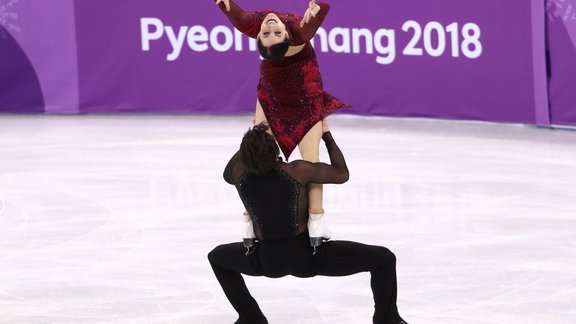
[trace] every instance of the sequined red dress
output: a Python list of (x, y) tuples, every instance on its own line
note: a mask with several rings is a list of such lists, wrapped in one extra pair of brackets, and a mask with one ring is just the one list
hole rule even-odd
[[(321, 9), (317, 16), (301, 28), (300, 25), (301, 17), (293, 14), (275, 13), (287, 27), (291, 45), (304, 45), (303, 49), (296, 54), (274, 62), (263, 60), (260, 68), (261, 74), (257, 89), (258, 99), (262, 107), (267, 120), (284, 155), (286, 160), (304, 136), (317, 122), (338, 109), (351, 106), (340, 101), (335, 97), (324, 91), (319, 68), (314, 49), (311, 45), (310, 41), (320, 26), (329, 10), (329, 5), (325, 3), (319, 3)], [(265, 10), (250, 12), (245, 12), (230, 0), (231, 10), (227, 11), (223, 4), (218, 5), (237, 29), (249, 37), (256, 38), (259, 32), (262, 21), (272, 10)]]

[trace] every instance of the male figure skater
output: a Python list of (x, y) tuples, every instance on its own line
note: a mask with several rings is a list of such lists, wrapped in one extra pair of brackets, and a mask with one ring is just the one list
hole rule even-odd
[(318, 275), (329, 276), (345, 276), (366, 271), (371, 272), (371, 286), (375, 304), (373, 323), (382, 324), (406, 324), (400, 316), (397, 309), (396, 259), (394, 254), (385, 247), (366, 245), (349, 241), (329, 241), (321, 245), (316, 254), (308, 239), (308, 197), (306, 187), (311, 183), (343, 183), (348, 180), (349, 174), (344, 157), (328, 129), (327, 123), (323, 122), (323, 138), (330, 158), (330, 164), (297, 160), (287, 163), (279, 159), (279, 149), (266, 124), (258, 124), (244, 134), (240, 148), (229, 161), (224, 172), (224, 180), (236, 186), (240, 197), (252, 220), (258, 242), (247, 253), (242, 242), (224, 244), (217, 247), (207, 255), (215, 274), (228, 299), (240, 316), (235, 324), (268, 324), (255, 299), (250, 295), (241, 274), (274, 278), (290, 275), (305, 278)]

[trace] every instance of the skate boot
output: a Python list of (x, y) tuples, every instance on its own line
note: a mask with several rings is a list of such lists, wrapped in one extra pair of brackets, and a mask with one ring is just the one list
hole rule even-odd
[(310, 240), (310, 244), (314, 249), (313, 255), (317, 253), (317, 248), (324, 242), (328, 241), (331, 236), (331, 231), (328, 227), (324, 219), (324, 212), (318, 214), (314, 214), (310, 213), (310, 215), (308, 222), (308, 228)]
[(252, 221), (249, 215), (244, 214), (243, 217), (242, 226), (242, 230), (243, 244), (246, 249), (246, 255), (248, 255), (254, 252), (256, 240), (256, 236), (255, 235)]

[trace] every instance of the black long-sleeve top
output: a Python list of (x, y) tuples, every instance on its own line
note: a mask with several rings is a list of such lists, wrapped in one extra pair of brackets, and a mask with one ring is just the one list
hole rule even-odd
[(307, 230), (308, 212), (308, 196), (307, 185), (311, 183), (345, 183), (349, 177), (349, 172), (343, 155), (333, 138), (330, 132), (324, 132), (323, 138), (330, 157), (330, 164), (320, 162), (314, 163), (303, 160), (296, 160), (289, 163), (279, 162), (277, 167), (268, 173), (263, 175), (248, 173), (241, 161), (240, 151), (236, 153), (229, 161), (224, 172), (224, 179), (229, 183), (235, 185), (242, 201), (250, 215), (254, 225), (256, 235), (260, 240), (277, 239), (284, 238), (302, 233)]

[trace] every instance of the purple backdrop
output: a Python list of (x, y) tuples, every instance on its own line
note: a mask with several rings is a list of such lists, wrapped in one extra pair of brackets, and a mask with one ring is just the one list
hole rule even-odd
[(28, 58), (18, 43), (4, 27), (0, 25), (0, 72), (0, 89), (2, 89), (0, 96), (0, 112), (7, 112), (16, 111), (20, 113), (37, 113), (44, 112), (44, 103), (41, 89), (39, 84), (37, 75)]
[(547, 0), (547, 6), (548, 48), (550, 60), (550, 64), (549, 71), (550, 75), (549, 92), (551, 107), (550, 113), (553, 124), (561, 125), (576, 126), (576, 0)]
[[(73, 0), (56, 0), (52, 1), (32, 0), (0, 0), (0, 23), (5, 29), (4, 33), (0, 31), (0, 40), (13, 37), (24, 52), (20, 57), (2, 63), (15, 69), (23, 69), (22, 62), (28, 61), (33, 70), (40, 88), (36, 89), (30, 72), (24, 69), (25, 73), (7, 77), (5, 70), (0, 65), (0, 74), (8, 78), (13, 88), (16, 84), (22, 91), (30, 92), (32, 96), (37, 97), (39, 93), (41, 99), (35, 99), (33, 107), (29, 107), (24, 110), (14, 103), (11, 98), (12, 94), (3, 86), (0, 92), (0, 110), (7, 112), (22, 112), (27, 111), (57, 113), (73, 113), (78, 112), (78, 77), (76, 65), (76, 38), (74, 21)], [(0, 55), (4, 54), (4, 43), (0, 41)]]
[[(0, 84), (10, 84), (9, 90), (26, 83), (40, 100), (30, 106), (32, 111), (75, 113), (132, 112), (189, 113), (226, 113), (249, 112), (254, 110), (259, 59), (252, 42), (232, 29), (231, 25), (211, 0), (122, 1), (104, 0), (81, 1), (0, 0), (0, 22), (6, 37), (0, 39), (1, 49), (21, 47), (18, 62), (23, 74), (14, 72), (13, 64), (0, 64)], [(326, 90), (355, 106), (349, 113), (397, 116), (415, 116), (512, 122), (547, 125), (552, 117), (563, 115), (574, 121), (574, 106), (569, 104), (557, 114), (548, 108), (545, 57), (545, 0), (478, 1), (460, 0), (393, 2), (365, 0), (352, 2), (331, 2), (332, 9), (314, 42), (318, 55)], [(246, 10), (273, 8), (279, 11), (302, 13), (308, 4), (306, 0), (274, 3), (267, 0), (237, 1)], [(16, 105), (16, 91), (1, 91), (0, 96), (0, 111), (24, 112), (23, 106)], [(564, 78), (551, 79), (551, 90), (566, 88), (565, 79), (574, 84), (574, 79)], [(567, 57), (563, 64), (573, 66), (574, 57)], [(563, 100), (552, 96), (553, 106)], [(561, 4), (574, 0), (554, 0)], [(34, 73), (39, 84), (34, 88)], [(550, 42), (550, 53), (554, 52), (554, 45)], [(20, 81), (18, 75), (27, 75)]]

